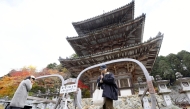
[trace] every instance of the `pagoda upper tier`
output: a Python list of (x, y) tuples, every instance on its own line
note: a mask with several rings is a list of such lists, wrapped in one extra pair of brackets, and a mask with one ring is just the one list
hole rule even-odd
[(75, 22), (72, 23), (75, 29), (79, 36), (82, 36), (93, 31), (104, 28), (110, 25), (120, 23), (129, 21), (134, 19), (134, 1), (132, 1), (132, 2), (124, 6), (119, 8), (106, 13), (104, 13), (101, 15), (88, 19), (83, 21)]
[(144, 25), (145, 21), (145, 14), (143, 14), (135, 19), (134, 19), (129, 22), (125, 22), (111, 25), (109, 27), (101, 29), (102, 30), (97, 30), (93, 32), (87, 34), (82, 37), (67, 37), (67, 40), (70, 44), (78, 56), (83, 56), (91, 54), (96, 54), (94, 53), (102, 52), (106, 50), (110, 50), (115, 48), (127, 46), (131, 44), (134, 44), (142, 42), (143, 38)]

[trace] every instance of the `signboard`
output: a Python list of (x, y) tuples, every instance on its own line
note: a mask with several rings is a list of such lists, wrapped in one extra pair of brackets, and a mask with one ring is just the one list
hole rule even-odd
[(64, 93), (75, 92), (77, 91), (77, 85), (75, 84), (70, 84), (72, 85), (61, 86), (60, 90), (60, 94)]

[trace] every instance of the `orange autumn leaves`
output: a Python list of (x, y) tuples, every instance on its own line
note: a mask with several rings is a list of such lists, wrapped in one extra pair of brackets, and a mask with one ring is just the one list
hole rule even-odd
[(35, 69), (34, 69), (30, 67), (26, 67), (22, 68), (22, 69), (18, 71), (14, 70), (10, 71), (8, 75), (4, 76), (1, 78), (0, 79), (0, 98), (2, 97), (9, 96), (10, 99), (14, 94), (14, 93), (16, 90), (20, 82), (28, 76), (33, 75), (37, 77), (39, 76), (46, 75), (54, 74), (58, 74), (60, 73), (56, 70), (48, 69), (46, 68), (44, 69), (40, 72), (35, 72)]
[[(28, 68), (25, 67), (18, 71), (14, 70), (10, 71), (9, 74), (1, 78), (0, 79), (0, 98), (7, 96), (9, 96), (9, 98), (13, 98), (12, 97), (18, 86), (21, 81), (25, 78), (30, 75), (35, 75), (33, 76), (37, 77), (45, 75), (57, 74), (61, 75), (65, 78), (69, 78), (68, 72), (66, 73), (66, 69), (65, 69), (62, 71), (61, 72), (56, 69), (51, 69), (45, 68), (40, 72), (35, 72), (37, 71), (33, 68), (28, 67)], [(35, 93), (36, 93), (39, 87), (50, 88), (54, 89), (55, 88), (60, 86), (59, 82), (61, 81), (57, 78), (48, 78), (44, 80), (37, 80), (33, 87), (34, 94)], [(80, 81), (79, 82), (78, 86), (83, 89), (89, 89), (89, 87), (85, 85)], [(63, 72), (64, 70), (65, 72)]]
[(29, 71), (23, 69), (20, 71), (12, 70), (9, 74), (5, 76), (0, 79), (0, 97), (2, 97), (7, 96), (12, 97), (17, 88), (19, 84), (23, 79), (31, 74)]

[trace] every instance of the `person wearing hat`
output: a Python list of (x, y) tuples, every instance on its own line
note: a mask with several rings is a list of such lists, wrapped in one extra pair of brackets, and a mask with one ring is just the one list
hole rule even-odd
[(35, 80), (35, 78), (32, 74), (31, 76), (27, 77), (23, 80), (22, 81), (19, 85), (15, 93), (14, 94), (14, 95), (10, 103), (10, 108), (8, 109), (20, 109), (24, 108), (25, 104), (27, 100), (28, 93), (32, 88), (32, 86)]
[(99, 76), (97, 80), (98, 88), (100, 88), (100, 86), (103, 90), (102, 98), (103, 96), (105, 99), (105, 104), (103, 105), (103, 109), (114, 109), (113, 106), (113, 100), (118, 100), (118, 88), (115, 82), (115, 78), (113, 73), (107, 71), (107, 66), (105, 65), (101, 65), (100, 68), (101, 75)]

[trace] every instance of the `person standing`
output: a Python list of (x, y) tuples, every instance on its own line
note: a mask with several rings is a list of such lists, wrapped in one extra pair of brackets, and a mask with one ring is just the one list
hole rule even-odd
[(10, 103), (10, 109), (20, 109), (24, 108), (24, 106), (27, 100), (28, 93), (32, 88), (32, 86), (35, 80), (35, 77), (31, 75), (31, 76), (25, 78), (19, 85), (15, 93), (14, 94), (14, 95)]
[(118, 88), (115, 82), (115, 78), (113, 73), (107, 71), (107, 69), (106, 65), (101, 65), (100, 68), (101, 74), (98, 78), (97, 80), (98, 86), (99, 89), (101, 87), (103, 90), (102, 98), (103, 96), (105, 99), (105, 104), (103, 105), (103, 109), (114, 109), (113, 106), (113, 100), (118, 100)]

